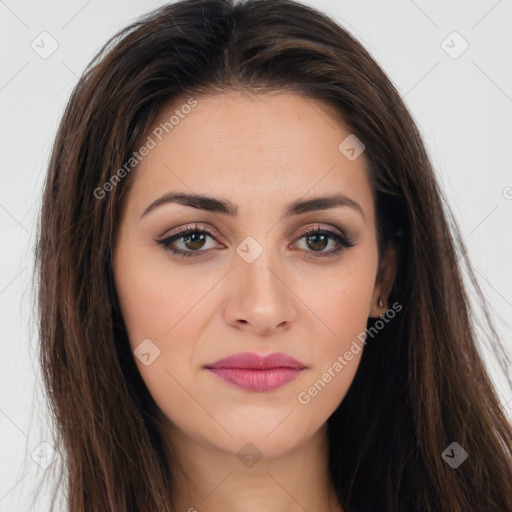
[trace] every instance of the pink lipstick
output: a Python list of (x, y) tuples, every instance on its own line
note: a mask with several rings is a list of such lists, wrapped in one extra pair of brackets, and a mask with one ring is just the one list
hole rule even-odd
[(278, 388), (296, 379), (300, 374), (307, 367), (299, 361), (283, 353), (273, 353), (265, 356), (261, 356), (256, 353), (250, 352), (246, 352), (227, 357), (211, 364), (205, 365), (205, 368), (224, 380), (240, 388), (252, 391), (270, 391)]

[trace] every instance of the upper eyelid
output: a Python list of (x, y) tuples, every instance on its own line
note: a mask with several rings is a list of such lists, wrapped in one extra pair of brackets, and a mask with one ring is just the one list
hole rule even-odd
[[(293, 244), (307, 236), (316, 231), (325, 232), (333, 239), (338, 239), (337, 243), (344, 245), (344, 241), (351, 246), (355, 245), (353, 239), (347, 235), (345, 231), (340, 228), (328, 224), (323, 226), (321, 223), (315, 223), (315, 225), (307, 228), (293, 239)], [(187, 225), (179, 228), (174, 232), (168, 235), (159, 238), (155, 241), (160, 244), (165, 244), (166, 241), (171, 241), (168, 243), (174, 243), (179, 240), (190, 232), (204, 232), (205, 235), (209, 236), (224, 247), (223, 243), (218, 241), (216, 236), (217, 230), (194, 223), (193, 225)], [(194, 253), (208, 252), (212, 249), (201, 251), (191, 251), (180, 249), (178, 251)], [(223, 236), (219, 235), (219, 236), (222, 240)]]
[(187, 232), (205, 232), (209, 236), (213, 238), (217, 237), (224, 238), (215, 229), (203, 226), (196, 223), (192, 225), (188, 225), (178, 228), (173, 232), (169, 234), (165, 234), (157, 239), (161, 241), (176, 237), (179, 239), (182, 236), (186, 236)]
[[(158, 237), (158, 240), (166, 240), (175, 237), (185, 236), (189, 231), (198, 232), (205, 232), (208, 236), (225, 238), (214, 228), (207, 227), (197, 223), (177, 228), (177, 230), (169, 234), (165, 234), (162, 236)], [(318, 230), (323, 231), (346, 238), (349, 238), (343, 229), (337, 227), (329, 224), (316, 223), (307, 228), (297, 236), (294, 240), (300, 239), (312, 231)]]

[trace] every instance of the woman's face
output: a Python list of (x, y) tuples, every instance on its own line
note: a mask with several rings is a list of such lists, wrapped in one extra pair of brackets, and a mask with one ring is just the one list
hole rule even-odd
[[(378, 257), (373, 200), (365, 166), (364, 149), (345, 127), (336, 122), (323, 103), (287, 93), (244, 96), (235, 92), (214, 97), (200, 97), (176, 102), (162, 114), (145, 143), (147, 154), (134, 172), (122, 214), (114, 254), (114, 275), (123, 315), (137, 367), (177, 442), (188, 440), (235, 454), (248, 442), (264, 454), (272, 457), (290, 450), (315, 435), (344, 398), (356, 372), (364, 346), (361, 341), (368, 317), (385, 312), (375, 306), (382, 289), (377, 281)], [(286, 355), (270, 361), (267, 368), (258, 365), (258, 358), (235, 358), (230, 364), (214, 363), (241, 353)], [(201, 195), (200, 199), (172, 201), (170, 194)], [(178, 233), (188, 227), (193, 233)], [(294, 366), (286, 356), (300, 363)], [(306, 232), (319, 228), (319, 234)]]

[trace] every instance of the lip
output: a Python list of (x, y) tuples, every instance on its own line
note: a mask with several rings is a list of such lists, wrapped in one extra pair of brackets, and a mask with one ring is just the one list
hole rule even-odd
[(214, 363), (205, 365), (204, 368), (210, 371), (227, 382), (240, 388), (253, 391), (270, 391), (278, 388), (296, 379), (307, 366), (287, 354), (281, 353), (274, 353), (263, 356), (252, 352), (246, 352), (233, 355), (218, 361)]

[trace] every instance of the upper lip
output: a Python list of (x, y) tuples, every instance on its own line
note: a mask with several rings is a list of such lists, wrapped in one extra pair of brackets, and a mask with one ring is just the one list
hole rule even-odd
[(288, 368), (300, 370), (307, 368), (304, 364), (292, 357), (283, 353), (273, 353), (263, 356), (253, 352), (245, 352), (232, 355), (210, 364), (204, 366), (208, 369), (219, 369), (223, 368), (228, 369), (234, 368), (247, 369), (258, 369), (260, 370), (278, 368)]

